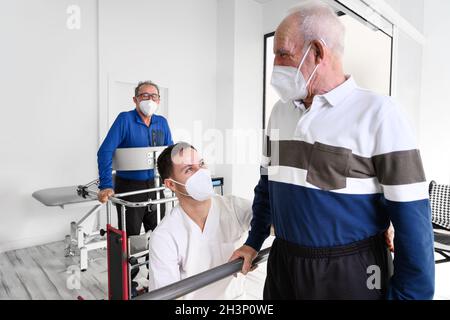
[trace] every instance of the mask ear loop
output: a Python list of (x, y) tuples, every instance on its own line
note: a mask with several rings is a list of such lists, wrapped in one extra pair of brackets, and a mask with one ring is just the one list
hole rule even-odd
[[(316, 72), (320, 64), (317, 64), (308, 80), (305, 85), (305, 87), (308, 87), (309, 84)], [(320, 39), (320, 41), (325, 45), (323, 46), (327, 46), (326, 43), (323, 39)], [(310, 47), (308, 48), (311, 48), (311, 44)], [(309, 49), (308, 50), (309, 52)]]
[(305, 87), (308, 87), (309, 84), (316, 72), (319, 66), (319, 64), (317, 64), (308, 80), (305, 85)]
[(185, 187), (185, 184), (183, 184), (172, 179), (173, 178), (169, 178), (167, 179), (177, 184)]
[[(170, 178), (168, 178), (168, 179), (177, 184), (185, 187), (186, 188), (185, 184), (180, 183)], [(178, 191), (177, 192), (185, 196), (193, 198), (191, 196), (182, 192)]]
[(296, 76), (295, 79), (295, 83), (298, 83), (298, 77), (300, 72), (301, 72), (300, 70), (305, 61), (308, 54), (312, 46), (312, 45), (311, 43), (308, 47), (308, 48), (305, 53), (301, 61), (297, 70)]

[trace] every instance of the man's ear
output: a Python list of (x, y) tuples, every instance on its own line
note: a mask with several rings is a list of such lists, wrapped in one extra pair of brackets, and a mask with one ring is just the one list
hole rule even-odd
[(175, 192), (175, 183), (171, 180), (167, 178), (166, 180), (165, 178), (163, 184), (173, 192)]
[(135, 97), (133, 97), (133, 101), (136, 105), (137, 103), (137, 98)]
[(312, 42), (314, 47), (315, 53), (315, 60), (316, 64), (320, 64), (324, 58), (326, 49), (325, 45), (322, 41), (318, 40), (315, 40)]

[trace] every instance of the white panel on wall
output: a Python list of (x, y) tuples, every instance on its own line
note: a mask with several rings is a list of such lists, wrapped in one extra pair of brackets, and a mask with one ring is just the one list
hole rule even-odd
[(369, 4), (365, 1), (361, 0), (323, 0), (338, 10), (342, 11), (356, 19), (363, 22), (373, 26), (381, 30), (392, 37), (393, 28), (392, 23), (385, 19), (378, 5), (383, 1), (379, 1), (376, 3)]
[[(450, 21), (449, 17), (450, 7), (450, 1), (444, 0), (424, 0), (425, 8), (425, 28), (424, 32), (427, 40), (424, 51), (423, 75), (420, 119), (421, 153), (424, 162), (426, 177), (430, 180), (435, 180), (439, 183), (450, 184), (450, 105), (446, 94), (450, 87), (450, 64), (448, 58), (450, 55), (450, 38), (448, 34), (450, 27)], [(414, 66), (415, 72), (417, 72), (418, 66)]]
[(268, 122), (273, 108), (276, 103), (279, 99), (278, 95), (270, 83), (273, 70), (273, 65), (275, 56), (273, 52), (274, 38), (275, 37), (271, 36), (266, 38), (266, 43), (265, 66), (265, 98), (264, 96), (265, 102), (265, 114), (264, 119), (265, 121), (264, 128), (267, 128)]
[(373, 29), (350, 16), (346, 15), (339, 17), (346, 27), (345, 48), (345, 53), (343, 59), (344, 71), (349, 74), (353, 75), (358, 85), (384, 95), (390, 95), (391, 73), (391, 58), (392, 38), (381, 31), (382, 30)]
[(420, 132), (420, 112), (421, 98), (422, 78), (423, 46), (401, 30), (396, 29), (395, 40), (396, 38), (396, 54), (394, 62), (394, 69), (393, 80), (395, 84), (393, 92), (393, 96), (403, 110), (414, 130), (418, 139)]

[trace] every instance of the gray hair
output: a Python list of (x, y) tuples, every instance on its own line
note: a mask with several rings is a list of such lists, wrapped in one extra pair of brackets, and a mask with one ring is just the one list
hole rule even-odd
[(145, 80), (147, 81), (140, 81), (135, 89), (135, 96), (136, 98), (139, 92), (139, 89), (143, 86), (147, 86), (149, 85), (155, 87), (157, 90), (159, 96), (160, 92), (158, 85), (150, 80)]
[(288, 17), (293, 16), (296, 20), (298, 24), (298, 28), (304, 39), (305, 45), (314, 40), (318, 40), (322, 39), (325, 43), (327, 47), (331, 49), (338, 57), (342, 57), (344, 53), (345, 27), (333, 9), (328, 5), (318, 0), (313, 1), (309, 0), (293, 7), (288, 12)]

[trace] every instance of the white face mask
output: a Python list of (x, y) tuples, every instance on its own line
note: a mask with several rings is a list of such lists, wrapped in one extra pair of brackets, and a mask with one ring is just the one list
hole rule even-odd
[(148, 117), (153, 115), (156, 111), (158, 107), (158, 104), (154, 101), (150, 99), (148, 100), (143, 100), (139, 103), (139, 107), (141, 111), (144, 115)]
[(298, 68), (291, 67), (285, 66), (274, 66), (271, 80), (271, 84), (279, 96), (281, 100), (285, 103), (289, 101), (301, 100), (307, 97), (308, 93), (307, 88), (311, 80), (315, 74), (319, 66), (319, 64), (315, 67), (311, 75), (307, 81), (305, 79), (300, 69), (301, 69), (312, 46), (311, 44), (310, 44), (303, 57)]
[(181, 185), (185, 187), (188, 194), (180, 193), (184, 195), (189, 196), (198, 201), (204, 201), (210, 198), (214, 194), (214, 190), (212, 184), (211, 175), (208, 169), (200, 169), (199, 170), (192, 175), (192, 176), (187, 179), (186, 184), (183, 184), (171, 179), (170, 180), (177, 184)]

